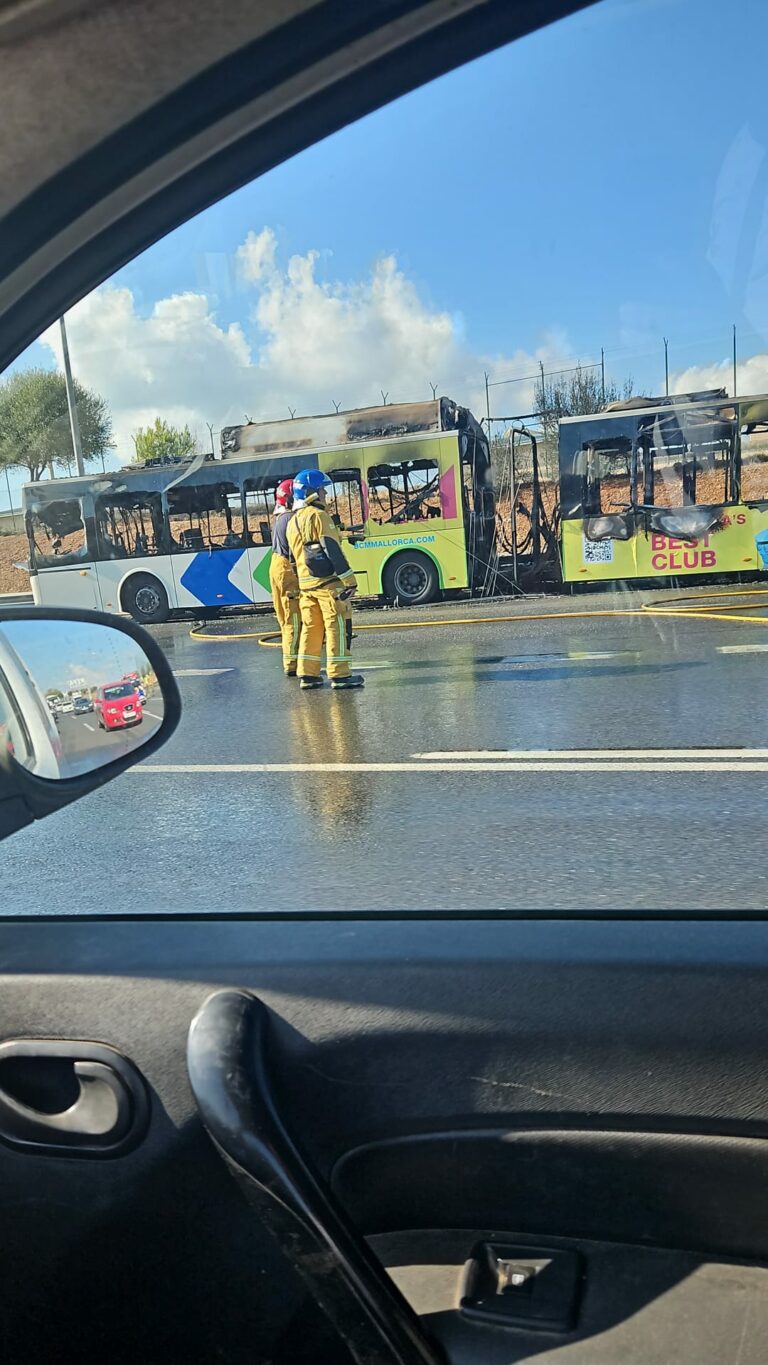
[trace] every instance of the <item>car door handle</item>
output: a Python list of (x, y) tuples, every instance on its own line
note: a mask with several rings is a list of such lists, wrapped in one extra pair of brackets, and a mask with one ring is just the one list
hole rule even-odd
[[(145, 1129), (148, 1116), (147, 1096), (143, 1081), (135, 1067), (117, 1051), (103, 1044), (24, 1039), (0, 1044), (0, 1138), (14, 1146), (47, 1154), (76, 1155), (116, 1155), (134, 1145)], [(62, 1107), (42, 1106), (46, 1067), (53, 1061), (68, 1082)], [(41, 1107), (36, 1106), (33, 1098), (40, 1089)]]
[(426, 1334), (418, 1318), (285, 1125), (277, 1103), (269, 1059), (270, 1013), (257, 997), (239, 990), (221, 990), (208, 997), (191, 1023), (187, 1052), (188, 1076), (203, 1123), (246, 1196), (344, 1342), (356, 1365), (440, 1365), (442, 1355)]
[(79, 1084), (79, 1095), (72, 1105), (59, 1113), (45, 1113), (14, 1099), (0, 1089), (0, 1125), (11, 1131), (17, 1139), (34, 1142), (47, 1142), (51, 1136), (76, 1138), (103, 1138), (116, 1133), (125, 1123), (127, 1095), (120, 1079), (112, 1069), (102, 1063), (78, 1060), (72, 1067)]

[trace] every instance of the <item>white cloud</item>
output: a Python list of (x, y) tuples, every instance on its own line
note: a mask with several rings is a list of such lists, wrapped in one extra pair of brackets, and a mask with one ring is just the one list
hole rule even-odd
[[(733, 368), (731, 359), (725, 359), (707, 366), (691, 367), (670, 377), (670, 387), (673, 393), (685, 393), (711, 388), (725, 388), (730, 395), (733, 390)], [(768, 392), (768, 353), (759, 353), (743, 361), (739, 360), (737, 370), (738, 392), (743, 395), (755, 394)]]
[(242, 277), (248, 282), (255, 283), (274, 270), (277, 244), (275, 233), (270, 227), (266, 226), (258, 233), (250, 230), (245, 240), (236, 251), (236, 261)]
[[(223, 326), (216, 320), (214, 300), (204, 293), (184, 293), (157, 300), (149, 316), (141, 316), (131, 290), (104, 285), (71, 310), (66, 319), (73, 367), (78, 379), (104, 396), (112, 410), (120, 460), (131, 454), (131, 433), (160, 414), (173, 423), (187, 423), (207, 440), (206, 421), (219, 427), (243, 421), (246, 413), (256, 419), (332, 410), (332, 399), (345, 408), (380, 402), (382, 389), (391, 402), (430, 397), (430, 383), (482, 415), (485, 409), (483, 373), (487, 370), (492, 381), (535, 374), (542, 359), (548, 369), (574, 363), (565, 336), (552, 329), (534, 354), (520, 349), (505, 355), (484, 355), (469, 348), (462, 316), (431, 306), (391, 255), (378, 258), (365, 278), (349, 281), (325, 278), (327, 258), (314, 249), (279, 264), (277, 239), (271, 227), (249, 232), (233, 260), (248, 310), (248, 323)], [(533, 379), (494, 390), (493, 412), (509, 414), (532, 410)], [(59, 331), (56, 325), (41, 337), (60, 363)]]
[[(204, 294), (184, 293), (159, 300), (148, 317), (139, 316), (132, 291), (107, 285), (82, 300), (67, 316), (67, 331), (73, 369), (79, 381), (103, 395), (112, 410), (119, 458), (123, 460), (132, 453), (131, 432), (153, 421), (158, 412), (171, 422), (190, 425), (205, 433), (205, 420), (242, 421), (243, 409), (234, 403), (247, 388), (252, 356), (244, 333), (236, 323), (223, 330), (216, 322)], [(41, 341), (52, 350), (59, 366), (62, 362), (58, 323), (43, 334)]]

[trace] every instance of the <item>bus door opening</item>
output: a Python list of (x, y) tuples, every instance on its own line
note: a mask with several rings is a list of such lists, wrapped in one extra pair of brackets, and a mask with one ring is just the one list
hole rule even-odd
[(496, 500), (492, 482), (491, 467), (487, 442), (473, 430), (460, 433), (459, 440), (463, 517), (468, 559), (468, 573), (470, 585), (474, 591), (481, 579), (485, 583), (489, 564), (498, 559), (499, 553), (507, 546), (497, 533), (496, 516)]

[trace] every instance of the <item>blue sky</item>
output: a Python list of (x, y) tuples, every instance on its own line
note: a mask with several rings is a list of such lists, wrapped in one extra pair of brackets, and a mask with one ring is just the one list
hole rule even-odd
[[(768, 388), (768, 210), (768, 106), (763, 69), (768, 42), (768, 7), (746, 0), (725, 10), (716, 0), (605, 0), (602, 4), (447, 76), (321, 143), (199, 216), (118, 273), (111, 285), (129, 293), (72, 314), (71, 343), (75, 371), (113, 403), (123, 459), (128, 430), (157, 410), (215, 426), (250, 415), (285, 415), (289, 401), (305, 412), (338, 396), (346, 407), (374, 400), (381, 384), (394, 398), (418, 396), (431, 379), (478, 407), (484, 367), (497, 379), (528, 372), (541, 357), (548, 366), (597, 359), (602, 344), (614, 376), (634, 375), (637, 387), (657, 391), (663, 379), (663, 335), (669, 336), (672, 372), (695, 370), (685, 381), (719, 382), (715, 364), (729, 359), (731, 323), (737, 322), (741, 357), (758, 356), (739, 389)], [(270, 231), (268, 271), (244, 279), (238, 247), (266, 227)], [(521, 411), (530, 400), (525, 386), (496, 390), (500, 410)], [(140, 325), (175, 295), (189, 300), (182, 320), (176, 305), (149, 329)], [(53, 350), (37, 344), (19, 363), (53, 363)], [(394, 276), (375, 273), (382, 257), (394, 257)]]
[(147, 662), (142, 650), (123, 633), (109, 627), (81, 622), (46, 621), (43, 629), (36, 621), (3, 622), (2, 630), (42, 692), (54, 687), (65, 692), (78, 687), (91, 687), (118, 680), (128, 671), (143, 671)]

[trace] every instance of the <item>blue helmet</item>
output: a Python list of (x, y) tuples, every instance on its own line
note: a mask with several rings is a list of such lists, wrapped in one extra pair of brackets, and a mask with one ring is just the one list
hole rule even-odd
[(325, 488), (332, 487), (329, 477), (317, 468), (303, 470), (297, 474), (293, 482), (294, 503), (305, 504), (313, 502), (320, 491)]

